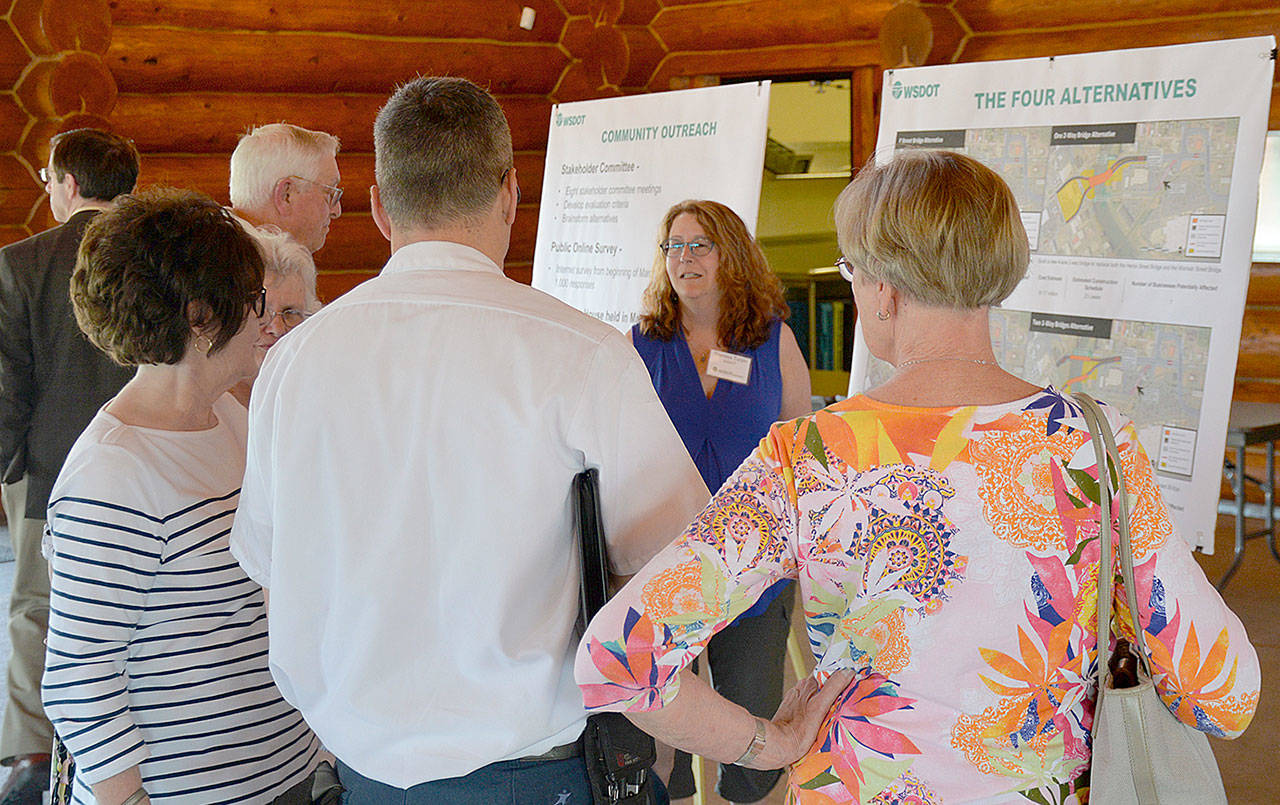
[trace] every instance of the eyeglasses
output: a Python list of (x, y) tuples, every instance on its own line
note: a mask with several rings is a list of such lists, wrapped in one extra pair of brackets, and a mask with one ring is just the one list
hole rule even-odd
[(669, 240), (658, 246), (668, 259), (678, 259), (687, 247), (689, 255), (701, 257), (709, 254), (715, 246), (714, 242), (708, 240), (702, 241), (692, 241), (686, 242)]
[(265, 317), (268, 324), (278, 316), (287, 330), (291, 330), (307, 319), (311, 314), (295, 308), (286, 308), (278, 311), (268, 311)]
[(264, 286), (249, 302), (250, 309), (256, 317), (261, 319), (264, 315), (266, 310), (266, 290)]
[(293, 179), (315, 185), (321, 188), (325, 191), (329, 206), (332, 207), (339, 203), (342, 197), (344, 190), (342, 187), (334, 185), (328, 185), (318, 181), (295, 175), (292, 175), (286, 178)]
[(855, 278), (854, 275), (855, 268), (851, 262), (842, 256), (835, 261), (835, 265), (844, 279), (849, 282), (853, 282)]
[(48, 167), (41, 167), (38, 171), (38, 175), (41, 182), (45, 184), (49, 183), (52, 177)]

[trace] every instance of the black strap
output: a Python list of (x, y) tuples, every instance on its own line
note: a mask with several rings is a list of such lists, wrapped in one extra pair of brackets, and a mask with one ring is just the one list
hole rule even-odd
[(574, 477), (575, 514), (581, 558), (581, 608), (584, 630), (587, 621), (603, 607), (609, 596), (608, 586), (609, 578), (607, 551), (600, 514), (598, 486), (598, 471), (594, 468), (588, 468)]

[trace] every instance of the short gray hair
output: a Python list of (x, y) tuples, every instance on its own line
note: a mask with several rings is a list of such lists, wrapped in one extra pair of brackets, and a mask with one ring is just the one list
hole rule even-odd
[(315, 181), (316, 163), (323, 158), (336, 155), (341, 144), (336, 136), (323, 132), (310, 130), (286, 123), (273, 123), (256, 127), (241, 137), (231, 157), (229, 190), (232, 207), (239, 209), (260, 208), (268, 203), (275, 185), (284, 177), (295, 175)]
[(1007, 298), (1025, 275), (1030, 259), (1028, 242), (1014, 195), (999, 175), (971, 157), (947, 151), (913, 150), (897, 153), (890, 162), (863, 167), (835, 201), (834, 218), (840, 250), (851, 263), (876, 280), (883, 281), (926, 304), (957, 309), (974, 309), (996, 304)]
[(421, 77), (398, 88), (378, 114), (374, 131), (376, 162), (375, 169), (381, 202), (392, 222), (400, 228), (430, 228), (477, 219), (496, 198), (505, 172), (511, 168), (513, 157), (510, 130), (500, 105), (489, 93), (464, 78)]
[(252, 226), (246, 225), (263, 259), (265, 274), (285, 278), (296, 275), (303, 281), (306, 297), (306, 313), (314, 313), (321, 307), (316, 289), (317, 281), (317, 271), (311, 252), (286, 232), (273, 225)]

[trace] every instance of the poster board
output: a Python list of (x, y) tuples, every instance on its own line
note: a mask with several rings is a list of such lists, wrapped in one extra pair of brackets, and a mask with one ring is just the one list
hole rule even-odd
[[(933, 148), (961, 151), (998, 171), (1014, 191), (1033, 253), (1028, 275), (991, 318), (993, 346), (1003, 368), (1032, 382), (1092, 394), (1132, 416), (1179, 532), (1192, 544), (1212, 552), (1228, 416), (1250, 268), (1258, 188), (1276, 48), (1274, 37), (1256, 38), (1055, 57), (895, 70), (885, 74), (877, 160), (888, 160), (898, 149)], [(858, 334), (849, 392), (856, 393), (886, 380), (893, 368), (871, 357)]]
[(533, 268), (533, 286), (625, 331), (638, 319), (642, 293), (655, 260), (660, 219), (673, 204), (688, 198), (713, 199), (731, 207), (754, 233), (758, 212), (769, 103), (769, 82), (749, 83), (559, 104), (552, 111)]

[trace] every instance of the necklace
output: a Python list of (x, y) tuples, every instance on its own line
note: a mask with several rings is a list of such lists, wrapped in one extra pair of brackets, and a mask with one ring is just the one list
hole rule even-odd
[(907, 360), (897, 364), (896, 368), (899, 369), (914, 365), (932, 362), (966, 362), (981, 365), (990, 365), (994, 366), (998, 365), (998, 361), (990, 360), (955, 357), (933, 357)]

